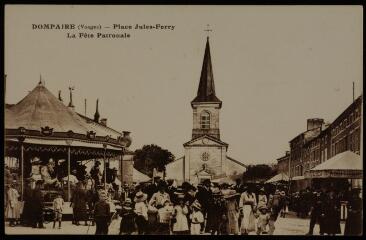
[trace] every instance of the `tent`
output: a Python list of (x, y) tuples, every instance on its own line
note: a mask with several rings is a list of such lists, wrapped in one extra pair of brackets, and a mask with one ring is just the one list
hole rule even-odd
[(353, 152), (349, 151), (344, 152), (340, 153), (331, 158), (315, 167), (305, 174), (307, 178), (336, 178), (357, 179), (363, 179), (363, 169), (361, 156)]
[(142, 173), (134, 168), (133, 169), (133, 182), (138, 182), (136, 183), (142, 182), (146, 182), (150, 180), (151, 178), (148, 176)]
[(282, 181), (289, 181), (289, 177), (284, 173), (280, 173), (276, 175), (270, 179), (265, 182), (266, 183), (274, 183)]

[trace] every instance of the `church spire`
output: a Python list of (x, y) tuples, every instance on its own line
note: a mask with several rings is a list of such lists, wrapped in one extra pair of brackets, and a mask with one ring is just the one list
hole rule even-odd
[(196, 98), (191, 102), (193, 103), (206, 102), (211, 102), (220, 103), (220, 107), (222, 102), (216, 97), (215, 92), (213, 73), (212, 67), (210, 50), (209, 37), (207, 37), (207, 38), (204, 57), (203, 62), (200, 79), (199, 86)]
[(97, 99), (96, 104), (96, 111), (94, 115), (94, 122), (100, 123), (99, 122), (100, 115), (98, 111), (99, 99)]

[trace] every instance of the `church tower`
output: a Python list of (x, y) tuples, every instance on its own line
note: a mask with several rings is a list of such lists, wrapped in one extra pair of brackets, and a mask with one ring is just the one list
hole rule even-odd
[(222, 104), (221, 99), (220, 101), (216, 95), (212, 67), (210, 50), (209, 37), (207, 37), (206, 45), (200, 79), (197, 95), (191, 103), (193, 110), (193, 122), (192, 139), (194, 139), (204, 135), (210, 136), (220, 140), (219, 117), (219, 112), (221, 108)]

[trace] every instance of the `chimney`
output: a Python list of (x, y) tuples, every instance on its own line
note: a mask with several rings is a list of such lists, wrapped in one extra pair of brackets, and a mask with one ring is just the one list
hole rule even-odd
[(322, 127), (322, 126), (324, 123), (324, 119), (317, 118), (313, 118), (311, 119), (307, 119), (307, 129), (308, 131), (311, 130)]
[(107, 126), (107, 118), (103, 118), (100, 120), (100, 124), (104, 126)]

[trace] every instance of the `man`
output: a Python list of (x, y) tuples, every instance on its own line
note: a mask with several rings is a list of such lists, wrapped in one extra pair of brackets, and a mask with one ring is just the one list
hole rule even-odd
[(101, 183), (102, 178), (102, 174), (100, 168), (101, 163), (98, 161), (96, 161), (94, 166), (93, 167), (90, 171), (90, 174), (95, 183), (95, 187), (99, 186)]
[(95, 205), (94, 211), (94, 215), (96, 226), (96, 231), (95, 235), (107, 235), (108, 233), (108, 227), (110, 223), (110, 206), (108, 202), (107, 204), (107, 193), (103, 190), (102, 189), (99, 193), (99, 200)]
[[(212, 202), (212, 192), (210, 186), (211, 188), (211, 183), (210, 179), (206, 179), (203, 181), (203, 185), (199, 190), (196, 195), (197, 200), (198, 200), (202, 207), (202, 212), (205, 219), (207, 218), (208, 211), (214, 211), (214, 209), (209, 209), (209, 207)], [(208, 232), (208, 229), (205, 230)]]
[(45, 228), (43, 225), (43, 214), (44, 202), (43, 195), (41, 191), (41, 188), (43, 184), (43, 182), (44, 181), (40, 180), (36, 182), (36, 185), (34, 191), (33, 189), (32, 196), (31, 206), (32, 212), (32, 226), (33, 228), (37, 228), (37, 226), (40, 228)]
[(323, 220), (321, 216), (321, 215), (323, 211), (324, 198), (322, 193), (319, 191), (318, 191), (314, 193), (312, 204), (310, 210), (310, 221), (309, 232), (305, 235), (313, 235), (313, 230), (316, 223), (320, 224), (319, 225), (320, 231), (320, 235), (323, 235)]

